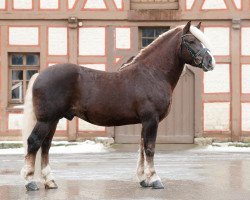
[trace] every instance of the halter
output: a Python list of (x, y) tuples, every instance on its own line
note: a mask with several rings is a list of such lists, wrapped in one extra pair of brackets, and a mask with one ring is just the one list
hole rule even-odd
[[(182, 44), (184, 44), (187, 49), (191, 55), (194, 60), (194, 63), (200, 68), (204, 67), (207, 68), (203, 65), (204, 57), (204, 56), (206, 52), (210, 52), (210, 50), (206, 48), (202, 48), (200, 51), (196, 52), (192, 49), (184, 39), (184, 37), (191, 35), (194, 36), (191, 34), (186, 34), (181, 37), (182, 39)], [(199, 59), (198, 56), (201, 56), (202, 59)], [(181, 46), (181, 51), (182, 49), (182, 45)]]

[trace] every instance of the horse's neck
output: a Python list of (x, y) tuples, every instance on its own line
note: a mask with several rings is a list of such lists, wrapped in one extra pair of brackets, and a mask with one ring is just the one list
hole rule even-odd
[(147, 55), (148, 56), (143, 59), (144, 60), (144, 64), (149, 67), (153, 67), (155, 69), (160, 71), (164, 76), (166, 80), (171, 86), (172, 90), (174, 89), (179, 79), (184, 67), (184, 62), (180, 59), (179, 55), (180, 51), (180, 42), (178, 38), (180, 37), (179, 34), (174, 34), (173, 38), (167, 39), (163, 41), (165, 42), (159, 42), (157, 49), (156, 49)]
[(176, 54), (171, 56), (174, 56), (172, 57), (174, 61), (170, 63), (168, 61), (165, 66), (167, 66), (166, 77), (167, 81), (171, 84), (172, 90), (174, 89), (177, 84), (178, 81), (182, 73), (184, 66), (185, 63), (181, 60), (180, 61), (179, 56), (180, 55)]

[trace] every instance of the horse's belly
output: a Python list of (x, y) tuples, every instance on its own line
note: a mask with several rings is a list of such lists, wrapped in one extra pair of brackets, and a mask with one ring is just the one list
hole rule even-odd
[(139, 117), (136, 114), (133, 110), (125, 109), (110, 109), (106, 107), (99, 108), (97, 105), (95, 108), (89, 109), (84, 112), (78, 113), (77, 116), (82, 119), (87, 121), (93, 124), (103, 126), (117, 126), (131, 124), (135, 124), (140, 123)]

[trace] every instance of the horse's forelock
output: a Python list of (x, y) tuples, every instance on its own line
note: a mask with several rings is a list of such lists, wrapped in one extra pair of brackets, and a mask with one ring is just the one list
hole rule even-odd
[(215, 66), (216, 64), (216, 62), (212, 52), (211, 45), (206, 35), (199, 29), (197, 27), (191, 26), (190, 28), (190, 32), (203, 44), (206, 48), (210, 50), (210, 52), (207, 52), (211, 55), (212, 59), (212, 65)]
[(211, 45), (206, 35), (200, 30), (196, 27), (192, 26), (190, 28), (190, 32), (202, 43), (205, 47), (211, 51)]

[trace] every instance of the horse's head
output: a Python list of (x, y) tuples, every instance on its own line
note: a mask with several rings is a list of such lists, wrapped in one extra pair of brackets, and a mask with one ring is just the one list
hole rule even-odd
[(213, 70), (215, 66), (215, 60), (212, 54), (211, 53), (210, 45), (204, 33), (199, 30), (200, 28), (201, 23), (199, 23), (197, 27), (191, 26), (191, 22), (188, 22), (184, 27), (182, 32), (181, 41), (181, 56), (185, 63), (197, 67), (202, 68), (205, 72)]

